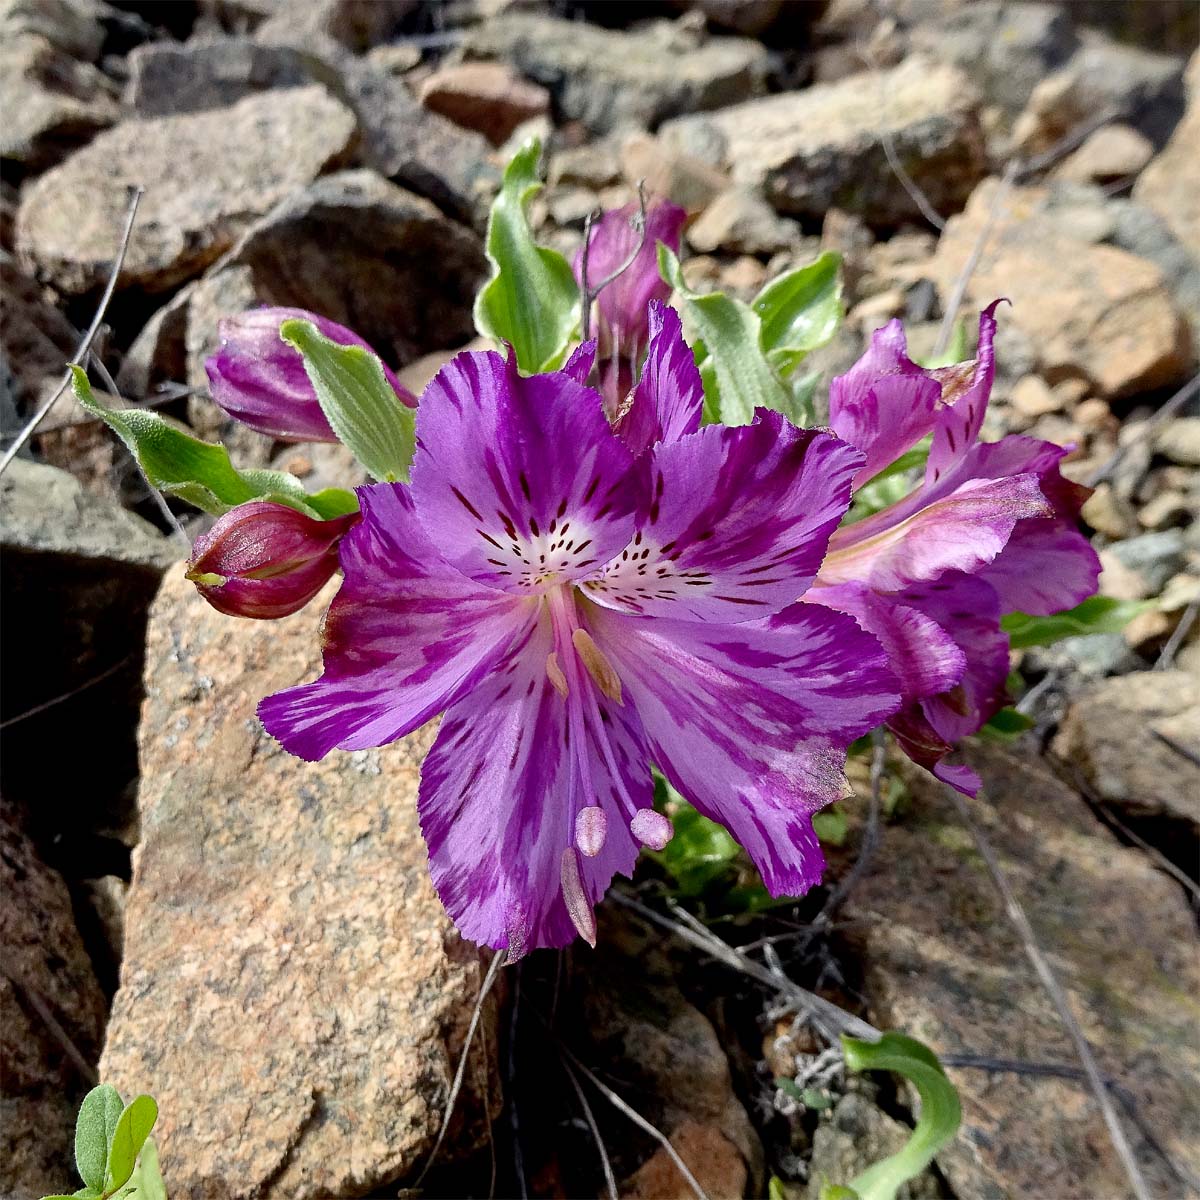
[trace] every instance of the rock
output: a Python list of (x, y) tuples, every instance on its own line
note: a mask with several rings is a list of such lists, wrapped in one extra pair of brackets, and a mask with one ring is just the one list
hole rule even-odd
[[(986, 169), (978, 97), (966, 76), (957, 69), (914, 56), (890, 71), (862, 73), (840, 81), (750, 101), (702, 119), (724, 135), (735, 182), (760, 189), (779, 212), (821, 218), (830, 207), (845, 208), (876, 224), (894, 225), (921, 215), (889, 166), (880, 131), (889, 134), (897, 157), (934, 207), (943, 212), (958, 211)], [(663, 135), (681, 136), (679, 129), (697, 119), (686, 117), (668, 126)]]
[(159, 384), (169, 381), (182, 382), (187, 374), (185, 342), (188, 307), (195, 285), (189, 283), (152, 316), (133, 341), (123, 359), (115, 380), (121, 393), (135, 399), (148, 397)]
[(74, 354), (80, 335), (56, 307), (47, 301), (38, 285), (19, 270), (10, 255), (0, 250), (0, 290), (5, 298), (0, 310), (0, 348), (12, 373), (13, 429), (6, 420), (2, 431), (5, 439), (15, 433), (24, 420), (62, 381), (66, 364)]
[(111, 81), (92, 65), (75, 60), (46, 39), (34, 34), (0, 39), (0, 109), (6, 116), (0, 127), (0, 159), (35, 173), (53, 165), (115, 120), (119, 112)]
[(1200, 767), (1195, 759), (1200, 755), (1200, 679), (1185, 670), (1140, 672), (1095, 684), (1074, 698), (1053, 744), (1054, 752), (1079, 772), (1096, 794), (1134, 817), (1176, 817), (1200, 826)]
[(707, 253), (720, 249), (730, 252), (757, 255), (767, 255), (790, 248), (797, 241), (798, 229), (795, 223), (779, 217), (757, 191), (743, 187), (727, 189), (714, 199), (687, 231), (688, 242), (699, 252)]
[[(672, 0), (675, 7), (700, 13), (713, 25), (752, 37), (763, 35), (778, 20), (785, 8), (784, 0)], [(792, 11), (788, 17), (797, 18), (800, 14)]]
[(365, 56), (372, 65), (392, 75), (403, 75), (419, 66), (424, 58), (421, 47), (411, 43), (389, 43), (372, 47)]
[(77, 887), (83, 902), (78, 917), (85, 944), (89, 947), (99, 980), (109, 996), (115, 991), (123, 946), (126, 881), (118, 876), (106, 875), (98, 878), (82, 880)]
[(1160, 428), (1155, 439), (1155, 448), (1158, 453), (1178, 464), (1191, 467), (1200, 467), (1200, 417), (1176, 417), (1164, 423)]
[(1013, 406), (1018, 412), (1027, 417), (1035, 418), (1060, 411), (1061, 407), (1059, 398), (1040, 376), (1026, 375), (1017, 380), (1012, 389), (1010, 398)]
[(666, 199), (693, 213), (703, 210), (713, 198), (729, 185), (728, 175), (702, 160), (685, 153), (674, 150), (664, 140), (645, 133), (636, 133), (627, 138), (621, 147), (620, 162), (623, 176), (633, 186), (643, 182), (649, 195)]
[[(710, 1197), (739, 1197), (744, 1196), (748, 1177), (746, 1164), (737, 1147), (717, 1125), (685, 1120), (674, 1129), (669, 1139), (673, 1148)], [(628, 1200), (660, 1200), (692, 1194), (689, 1185), (666, 1150), (660, 1147), (630, 1178), (621, 1189), (620, 1195)]]
[(99, 19), (107, 7), (92, 0), (0, 0), (0, 43), (29, 34), (41, 37), (71, 58), (91, 63), (98, 61), (107, 33)]
[[(1188, 328), (1173, 302), (1160, 268), (1113, 246), (1086, 243), (1073, 236), (1063, 214), (1050, 212), (1051, 200), (1045, 188), (1017, 186), (1002, 201), (990, 237), (968, 282), (966, 306), (980, 309), (998, 296), (1009, 296), (1012, 308), (1002, 310), (1002, 325), (1010, 320), (1030, 337), (1036, 349), (1039, 373), (1052, 383), (1070, 375), (1089, 380), (1098, 395), (1111, 399), (1174, 383), (1186, 375), (1193, 357)], [(988, 179), (975, 190), (965, 212), (948, 222), (929, 270), (944, 296), (949, 295), (997, 205), (998, 180)]]
[(1116, 496), (1108, 483), (1101, 483), (1083, 505), (1081, 511), (1082, 518), (1092, 529), (1110, 538), (1117, 539), (1128, 537), (1134, 530), (1137, 518), (1129, 504)]
[(17, 218), (17, 246), (55, 286), (69, 293), (85, 293), (105, 280), (119, 243), (131, 184), (146, 188), (117, 286), (162, 291), (199, 272), (233, 244), (239, 233), (288, 194), (340, 163), (352, 148), (356, 133), (354, 115), (318, 86), (248, 96), (228, 109), (170, 117), (128, 120), (102, 134), (68, 160), (38, 178), (24, 193)]
[(351, 490), (370, 482), (365, 469), (348, 448), (339, 442), (328, 443), (314, 443), (289, 446), (279, 452), (272, 464), (276, 469), (285, 470), (303, 480), (307, 491), (315, 492), (331, 486)]
[[(0, 1056), (4, 1064), (0, 1095), (0, 1193), (8, 1197), (35, 1198), (49, 1191), (67, 1191), (79, 1183), (71, 1169), (75, 1111), (91, 1082), (82, 1072), (96, 1063), (104, 1030), (105, 1001), (74, 922), (70, 897), (61, 877), (41, 861), (32, 842), (21, 830), (20, 813), (6, 800), (0, 803), (0, 891), (5, 899), (0, 908), (0, 941), (5, 969), (0, 974)], [(58, 1024), (66, 1038), (59, 1037), (43, 1014)]]
[(1200, 259), (1200, 169), (1197, 165), (1196, 147), (1200, 142), (1200, 100), (1193, 100), (1187, 112), (1161, 153), (1145, 168), (1134, 187), (1133, 197), (1158, 213), (1182, 244), (1187, 247), (1195, 259)]
[(479, 26), (469, 34), (463, 48), (469, 57), (505, 60), (530, 79), (549, 89), (562, 116), (580, 121), (596, 134), (627, 126), (652, 128), (667, 118), (684, 113), (702, 112), (736, 103), (762, 91), (767, 67), (767, 51), (754, 40), (716, 37), (699, 46), (671, 44), (670, 26), (621, 32), (533, 13), (511, 12)]
[(1105, 125), (1094, 132), (1056, 168), (1055, 175), (1062, 179), (1103, 184), (1132, 178), (1138, 175), (1154, 155), (1151, 142), (1136, 130), (1121, 124)]
[(1051, 646), (1035, 648), (1027, 652), (1024, 660), (1032, 671), (1043, 673), (1054, 671), (1087, 679), (1094, 679), (1112, 675), (1121, 675), (1144, 668), (1145, 664), (1130, 649), (1120, 633), (1079, 636), (1065, 639)]
[(418, 0), (310, 0), (299, 8), (288, 0), (275, 0), (267, 6), (274, 11), (255, 29), (255, 36), (263, 41), (305, 42), (326, 38), (335, 40), (353, 53), (360, 53), (389, 40), (398, 32), (403, 21), (418, 8)]
[(1162, 530), (1186, 523), (1193, 515), (1196, 507), (1194, 500), (1180, 490), (1168, 489), (1158, 493), (1138, 510), (1137, 518), (1142, 527), (1149, 530)]
[[(1200, 1049), (1194, 1035), (1200, 974), (1193, 919), (1181, 890), (1140, 852), (1120, 846), (1080, 799), (1034, 759), (980, 744), (968, 753), (985, 782), (984, 797), (967, 803), (992, 844), (1104, 1072), (1134, 1097), (1141, 1123), (1154, 1132), (1166, 1153), (1190, 1172), (1200, 1168)], [(889, 826), (868, 870), (846, 897), (844, 919), (863, 923), (857, 937), (871, 1012), (880, 1027), (902, 1029), (940, 1053), (1077, 1064), (1072, 1044), (1008, 921), (969, 834), (940, 784), (912, 772), (913, 805), (901, 823)], [(1084, 1083), (1053, 1078), (948, 1067), (963, 1103), (964, 1127), (937, 1161), (953, 1195), (974, 1197), (1111, 1195), (1122, 1170)], [(1152, 1195), (1179, 1195), (1179, 1182), (1128, 1121), (1125, 1125)]]
[(581, 229), (587, 217), (591, 214), (600, 210), (599, 198), (595, 192), (586, 188), (569, 187), (556, 189), (546, 194), (545, 203), (550, 218), (557, 226), (564, 227), (576, 226)]
[(621, 179), (618, 157), (620, 149), (614, 138), (559, 151), (550, 158), (547, 176), (550, 186), (571, 185), (600, 189), (616, 183)]
[(1107, 549), (1106, 553), (1143, 579), (1150, 595), (1159, 593), (1170, 578), (1183, 568), (1186, 552), (1186, 543), (1183, 535), (1178, 529), (1154, 533), (1148, 533), (1116, 543)]
[[(144, 825), (127, 900), (125, 956), (102, 1061), (102, 1076), (127, 1092), (152, 1089), (161, 1109), (155, 1136), (172, 1194), (209, 1198), (273, 1196), (293, 1199), (364, 1194), (414, 1174), (432, 1148), (482, 973), (479, 953), (458, 939), (431, 886), (414, 804), (420, 758), (432, 740), (432, 728), (387, 748), (305, 764), (285, 754), (262, 730), (253, 714), (259, 696), (313, 676), (319, 667), (318, 621), (333, 588), (293, 618), (268, 623), (228, 619), (209, 608), (177, 569), (168, 576), (153, 610), (147, 640), (147, 700), (139, 733), (142, 771), (138, 802)], [(490, 1072), (482, 1054), (467, 1073), (460, 1111), (479, 1114), (478, 1088)], [(460, 1124), (447, 1146), (470, 1142)], [(489, 1004), (484, 1029), (496, 1020)]]
[(1049, 72), (1065, 64), (1079, 45), (1069, 15), (1061, 8), (1050, 4), (980, 0), (917, 24), (910, 32), (910, 47), (967, 71), (986, 99), (1014, 116), (1022, 110), (1036, 84)]
[(419, 97), (425, 107), (446, 117), (462, 127), (482, 133), (495, 145), (502, 145), (522, 122), (549, 112), (550, 96), (546, 89), (521, 77), (502, 63), (468, 62), (442, 67), (426, 78), (420, 86)]

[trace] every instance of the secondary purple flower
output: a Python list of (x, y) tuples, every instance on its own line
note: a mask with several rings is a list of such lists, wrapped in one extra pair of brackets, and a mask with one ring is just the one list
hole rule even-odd
[(338, 568), (337, 543), (360, 519), (357, 513), (330, 520), (315, 520), (287, 506), (269, 501), (250, 501), (226, 512), (195, 544), (186, 575), (215, 609), (229, 615), (266, 619), (279, 618), (298, 611), (315, 596)]
[(1007, 437), (996, 443), (978, 442), (994, 374), (995, 303), (981, 315), (977, 360), (930, 371), (909, 361), (899, 320), (876, 332), (865, 356), (830, 388), (830, 425), (867, 456), (854, 481), (860, 487), (928, 435), (932, 443), (922, 484), (900, 502), (837, 531), (814, 587), (804, 599), (847, 612), (881, 640), (898, 672), (905, 704), (888, 724), (912, 759), (971, 795), (980, 784), (972, 770), (942, 762), (958, 740), (978, 730), (1007, 702), (1008, 644), (999, 624), (1001, 614), (1017, 610), (1043, 616), (1075, 605), (1095, 591), (1099, 559), (1075, 525), (1087, 491), (1062, 478), (1058, 467), (1066, 449), (1027, 437)]
[[(286, 307), (262, 307), (219, 321), (220, 350), (205, 361), (212, 398), (227, 414), (258, 431), (284, 441), (337, 441), (321, 408), (297, 350), (280, 340), (280, 325), (289, 318), (312, 321), (324, 336), (344, 346), (359, 346), (374, 351), (359, 335), (337, 323), (302, 309)], [(382, 371), (403, 404), (413, 407), (417, 401), (385, 364)]]
[[(724, 823), (748, 850), (772, 893), (801, 893), (819, 879), (822, 863), (811, 814), (843, 793), (844, 746), (896, 708), (899, 696), (878, 644), (843, 614), (793, 602), (808, 586), (843, 512), (862, 455), (828, 433), (798, 430), (768, 411), (746, 428), (709, 426), (636, 453), (606, 421), (599, 395), (577, 381), (588, 354), (576, 356), (568, 370), (525, 378), (497, 353), (461, 353), (440, 372), (420, 399), (412, 488), (382, 483), (359, 490), (364, 519), (340, 545), (344, 580), (325, 625), (325, 673), (319, 680), (266, 698), (259, 709), (264, 724), (289, 750), (305, 759), (389, 743), (446, 711), (422, 772), (419, 811), (438, 893), (465, 937), (511, 952), (595, 937), (593, 909), (616, 872), (631, 873), (640, 844), (662, 847), (670, 824), (653, 810), (651, 760), (702, 813)], [(691, 381), (670, 368), (679, 347), (663, 335), (646, 378), (655, 391), (657, 431), (667, 430)]]

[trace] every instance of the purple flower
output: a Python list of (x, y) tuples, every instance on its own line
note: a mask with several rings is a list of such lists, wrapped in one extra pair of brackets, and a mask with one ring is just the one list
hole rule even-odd
[(843, 793), (844, 747), (895, 709), (900, 699), (879, 645), (847, 616), (793, 601), (808, 587), (845, 509), (862, 454), (825, 432), (801, 431), (766, 410), (748, 427), (698, 429), (699, 379), (675, 369), (687, 350), (668, 314), (660, 311), (642, 398), (655, 412), (612, 430), (597, 393), (579, 383), (592, 353), (582, 349), (562, 371), (525, 378), (498, 353), (461, 353), (438, 374), (420, 400), (412, 488), (383, 483), (358, 490), (364, 518), (340, 544), (344, 581), (325, 625), (325, 671), (321, 679), (266, 698), (258, 709), (266, 728), (303, 759), (387, 744), (446, 712), (422, 773), (419, 810), (436, 888), (464, 936), (512, 953), (596, 936), (593, 909), (616, 872), (631, 873), (640, 845), (663, 846), (672, 831), (652, 805), (651, 760), (701, 813), (724, 823), (748, 850), (772, 893), (800, 894), (819, 879), (823, 863), (810, 816)]
[(877, 331), (864, 358), (830, 387), (830, 427), (867, 456), (854, 481), (857, 489), (930, 434), (932, 443), (922, 484), (900, 502), (836, 532), (815, 585), (805, 599), (849, 613), (882, 642), (900, 677), (905, 707), (887, 723), (911, 758), (970, 795), (980, 786), (974, 771), (942, 762), (958, 740), (978, 730), (1007, 702), (1008, 644), (998, 619), (1010, 610), (1044, 615), (1074, 606), (1096, 590), (1099, 559), (1075, 525), (1087, 491), (1062, 478), (1058, 468), (1066, 449), (1023, 436), (986, 444), (978, 441), (994, 375), (995, 303), (981, 314), (977, 359), (938, 370), (922, 369), (908, 359), (902, 326), (898, 320)]
[[(303, 309), (284, 307), (262, 307), (219, 321), (220, 350), (205, 361), (212, 399), (230, 416), (264, 434), (285, 441), (337, 441), (304, 369), (301, 354), (280, 339), (280, 325), (289, 318), (312, 321), (324, 336), (344, 346), (372, 347), (351, 330)], [(413, 408), (417, 401), (385, 364), (382, 371), (401, 402)]]
[(217, 610), (228, 615), (265, 619), (279, 618), (298, 611), (318, 593), (338, 567), (337, 542), (360, 520), (357, 513), (330, 520), (315, 520), (287, 506), (269, 501), (250, 501), (227, 512), (196, 542), (186, 576), (195, 583), (202, 596)]

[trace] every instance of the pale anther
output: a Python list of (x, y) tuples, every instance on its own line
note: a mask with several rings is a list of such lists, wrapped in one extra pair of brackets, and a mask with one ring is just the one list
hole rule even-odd
[(576, 628), (572, 635), (572, 640), (578, 654), (596, 684), (604, 695), (618, 704), (622, 703), (622, 692), (620, 679), (612, 666), (588, 633), (580, 628)]
[(548, 656), (546, 664), (546, 673), (555, 689), (566, 699), (569, 694), (569, 687), (565, 676), (560, 666), (555, 652), (551, 652)]
[(577, 932), (590, 945), (594, 947), (596, 942), (596, 929), (594, 912), (584, 890), (580, 873), (577, 852), (573, 847), (568, 847), (562, 855), (560, 870), (562, 893), (568, 913)]
[(630, 826), (633, 836), (642, 844), (654, 850), (662, 850), (670, 840), (673, 830), (670, 820), (664, 815), (650, 808), (641, 808), (635, 813)]
[(575, 843), (581, 853), (588, 857), (594, 857), (599, 854), (603, 847), (606, 834), (607, 818), (605, 812), (597, 806), (589, 806), (580, 810), (576, 817), (575, 826)]

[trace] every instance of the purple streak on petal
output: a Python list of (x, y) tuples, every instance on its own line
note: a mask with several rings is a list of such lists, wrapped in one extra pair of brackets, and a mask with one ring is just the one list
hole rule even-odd
[(595, 363), (597, 344), (594, 338), (576, 347), (562, 368), (563, 373), (567, 375), (581, 385), (586, 386), (590, 375)]
[(600, 608), (589, 609), (586, 618), (599, 646), (621, 675), (625, 694), (640, 716), (653, 759), (676, 788), (703, 814), (724, 824), (752, 856), (771, 894), (801, 894), (819, 880), (824, 861), (811, 825), (812, 814), (844, 794), (844, 747), (897, 709), (897, 684), (878, 644), (846, 615), (799, 603), (767, 620), (731, 626), (687, 620), (635, 617)]
[(907, 356), (905, 334), (901, 322), (895, 319), (873, 334), (870, 347), (849, 372), (833, 380), (830, 389), (830, 425), (834, 432), (866, 454), (866, 462), (855, 477), (854, 486), (859, 487), (888, 466), (932, 430), (942, 389), (931, 373), (913, 363)]
[(696, 431), (700, 427), (704, 397), (702, 381), (691, 350), (683, 338), (681, 320), (675, 311), (657, 300), (649, 305), (649, 344), (640, 379), (633, 391), (629, 407), (616, 422), (614, 428), (633, 454), (638, 455), (657, 442), (669, 442)]
[(977, 575), (997, 591), (1003, 612), (1018, 611), (1041, 616), (1072, 608), (1096, 592), (1101, 568), (1098, 556), (1086, 537), (1068, 521), (1036, 519), (1018, 522), (1000, 554)]
[[(629, 829), (629, 817), (614, 796), (617, 782), (639, 808), (651, 805), (653, 788), (638, 717), (633, 708), (598, 697), (599, 720), (579, 725), (568, 720), (569, 705), (549, 681), (543, 665), (556, 642), (544, 613), (528, 643), (447, 712), (435, 743), (423, 766), (419, 800), (420, 821), (429, 849), (432, 878), (444, 904), (465, 937), (492, 946), (513, 948), (513, 930), (520, 930), (521, 949), (565, 945), (574, 940), (577, 930), (564, 901), (561, 875), (563, 854), (575, 842), (575, 815), (581, 807), (600, 806), (606, 813), (606, 834), (599, 854), (578, 860), (581, 883), (589, 905), (599, 901), (615, 873), (631, 874), (639, 848)], [(615, 781), (607, 764), (610, 756), (621, 774)], [(579, 753), (585, 757), (586, 777), (579, 771)]]
[(778, 414), (760, 409), (752, 426), (711, 425), (675, 441), (658, 444), (641, 463), (647, 473), (647, 503), (639, 516), (638, 530), (629, 545), (582, 588), (597, 603), (626, 612), (737, 622), (759, 619), (796, 601), (816, 574), (831, 535), (848, 507), (851, 479), (863, 461), (859, 451), (825, 432), (797, 429)]
[[(263, 434), (287, 441), (336, 441), (303, 366), (301, 354), (279, 338), (280, 325), (288, 318), (312, 321), (324, 336), (339, 344), (373, 350), (361, 337), (343, 326), (309, 311), (288, 307), (262, 307), (219, 321), (220, 348), (204, 362), (213, 400), (229, 415)], [(383, 365), (384, 374), (400, 400), (411, 408), (417, 401), (387, 366)]]
[(440, 557), (415, 517), (410, 492), (401, 485), (383, 484), (358, 489), (363, 519), (341, 542), (340, 556), (345, 578), (324, 625), (324, 673), (319, 680), (268, 696), (258, 707), (264, 725), (291, 753), (312, 762), (335, 748), (351, 750), (384, 745), (415, 729), (473, 687), (513, 647), (530, 639), (536, 613), (536, 604), (472, 583)]
[(534, 595), (555, 582), (583, 577), (621, 550), (630, 538), (639, 492), (630, 475), (633, 458), (608, 427), (598, 394), (561, 372), (521, 378), (514, 363), (493, 352), (463, 352), (443, 368), (424, 391), (417, 419), (418, 443), (412, 473), (414, 498), (420, 522), (446, 558), (470, 577), (508, 591)]

